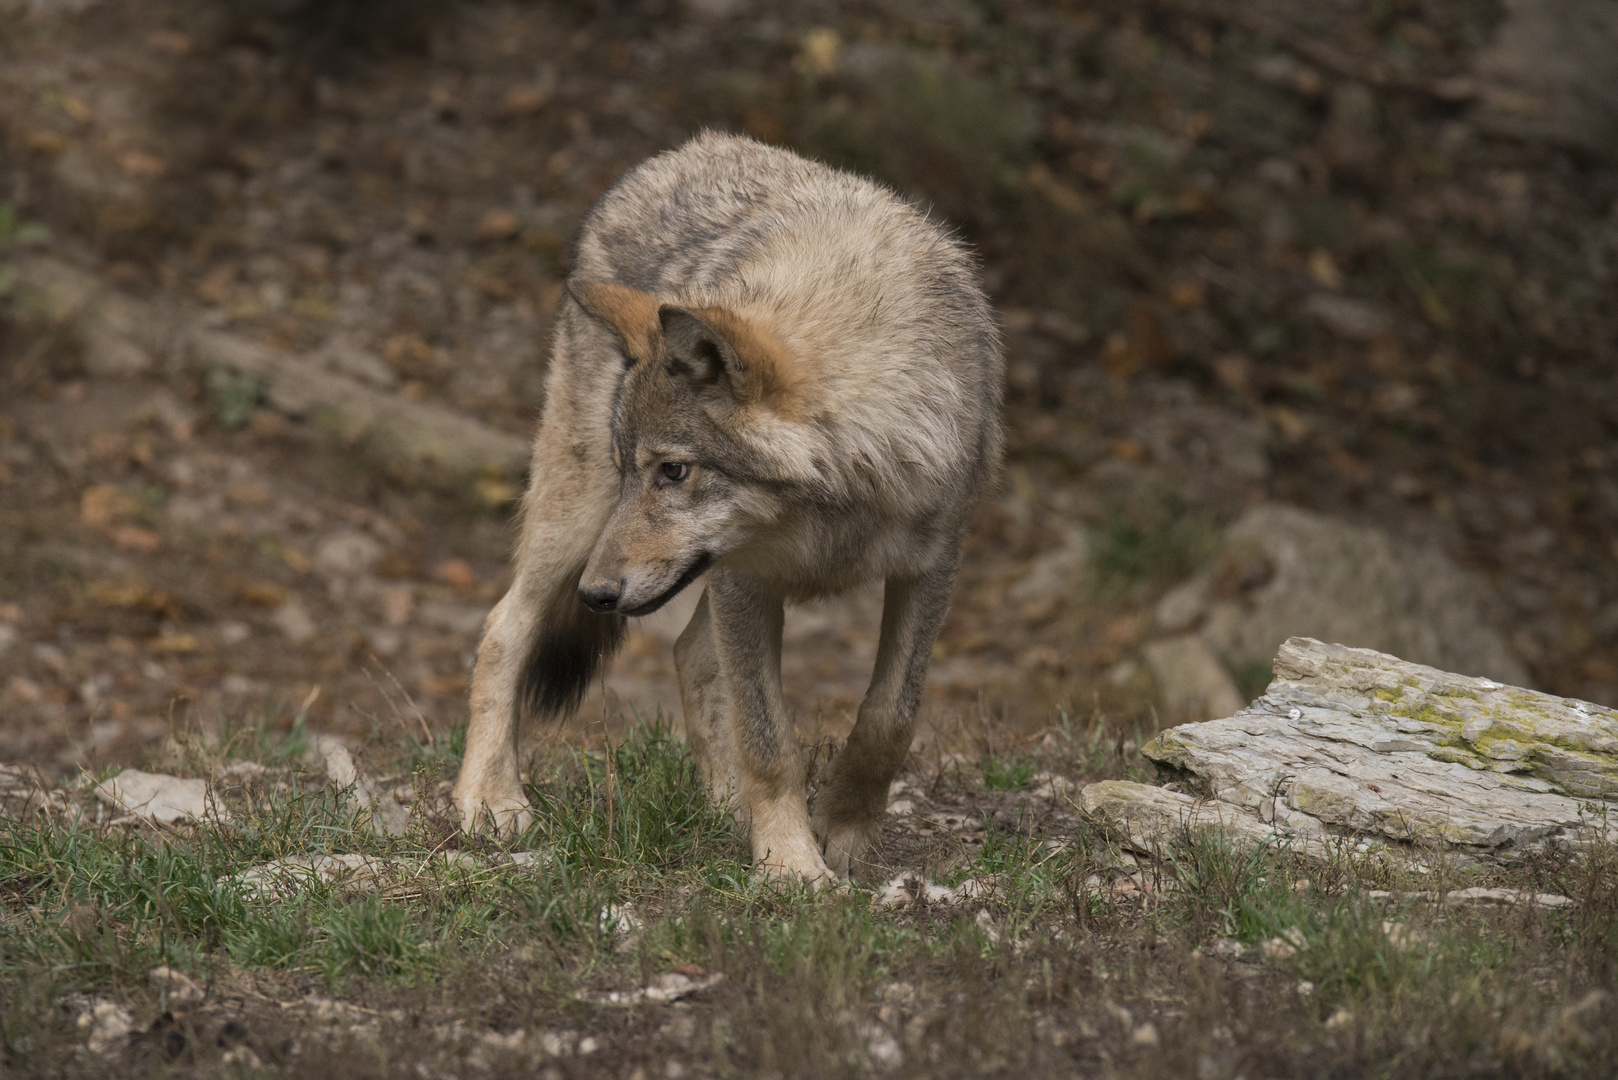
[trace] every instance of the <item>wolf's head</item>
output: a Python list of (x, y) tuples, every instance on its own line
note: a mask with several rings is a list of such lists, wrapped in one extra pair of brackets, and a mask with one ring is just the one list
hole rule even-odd
[(613, 457), (621, 476), (620, 500), (592, 551), (577, 588), (580, 599), (594, 611), (640, 616), (656, 610), (780, 512), (785, 460), (778, 454), (760, 451), (761, 442), (776, 445), (795, 442), (787, 419), (799, 404), (798, 370), (791, 353), (763, 323), (726, 308), (668, 305), (645, 293), (612, 283), (570, 283), (569, 291), (588, 314), (612, 330), (622, 351), (623, 370), (612, 422)]

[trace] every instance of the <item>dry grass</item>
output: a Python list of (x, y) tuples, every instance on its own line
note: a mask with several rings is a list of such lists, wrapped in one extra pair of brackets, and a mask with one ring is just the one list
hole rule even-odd
[[(406, 838), (375, 835), (332, 792), (289, 769), (225, 791), (231, 822), (176, 833), (93, 825), (92, 815), (7, 821), (0, 838), (0, 1020), (6, 1070), (19, 1075), (531, 1075), (535, 1070), (584, 1075), (991, 1075), (1264, 1076), (1607, 1075), (1614, 1051), (1612, 986), (1618, 949), (1617, 860), (1608, 849), (1550, 855), (1519, 869), (1481, 874), (1432, 858), (1424, 875), (1399, 862), (1344, 853), (1322, 864), (1277, 851), (1240, 852), (1218, 833), (1184, 835), (1153, 858), (1133, 856), (1035, 791), (1031, 778), (1117, 776), (1134, 763), (1096, 750), (1113, 738), (1068, 724), (1030, 754), (912, 774), (915, 796), (980, 822), (983, 831), (921, 839), (912, 825), (891, 828), (889, 845), (948, 884), (971, 878), (993, 884), (986, 897), (959, 904), (875, 904), (874, 881), (821, 897), (753, 878), (731, 819), (706, 802), (681, 744), (653, 725), (606, 751), (576, 751), (553, 765), (532, 791), (543, 820), (518, 847), (539, 853), (531, 866), (508, 867), (497, 844), (460, 841), (444, 819), (420, 809)], [(253, 895), (231, 876), (270, 858), (351, 852), (406, 865), (374, 888), (356, 880), (316, 883), (272, 899)], [(1563, 893), (1574, 907), (1473, 909), (1369, 899), (1368, 887), (1447, 889), (1481, 881)], [(724, 981), (678, 1004), (593, 1005), (588, 994), (635, 989), (673, 971), (722, 973)], [(99, 1052), (86, 1048), (95, 1025), (79, 1025), (85, 995), (128, 1007), (134, 1026)], [(175, 1004), (147, 976), (160, 963), (188, 972), (205, 989), (201, 1002)], [(252, 746), (270, 761), (295, 762), (272, 743)], [(444, 762), (414, 746), (423, 777)]]

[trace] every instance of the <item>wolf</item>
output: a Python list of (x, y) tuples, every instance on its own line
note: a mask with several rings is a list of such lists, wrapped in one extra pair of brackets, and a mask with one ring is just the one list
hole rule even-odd
[[(743, 137), (708, 132), (638, 165), (602, 196), (583, 221), (559, 310), (510, 589), (487, 617), (475, 665), (464, 763), (453, 793), (464, 828), (521, 832), (533, 819), (519, 786), (517, 736), (520, 717), (567, 715), (623, 636), (627, 618), (650, 614), (706, 573), (706, 589), (674, 649), (688, 742), (708, 786), (748, 825), (756, 868), (820, 885), (849, 873), (877, 840), (891, 781), (907, 754), (928, 662), (954, 586), (966, 517), (1000, 465), (1003, 362), (999, 333), (972, 255), (935, 221), (879, 184)], [(882, 579), (885, 602), (873, 678), (847, 742), (822, 779), (810, 817), (804, 767), (782, 697), (780, 667), (784, 606)]]

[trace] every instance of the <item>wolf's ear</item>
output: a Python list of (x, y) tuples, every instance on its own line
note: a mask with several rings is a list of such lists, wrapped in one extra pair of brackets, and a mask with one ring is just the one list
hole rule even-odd
[(793, 393), (797, 379), (792, 355), (770, 331), (724, 308), (687, 308), (664, 304), (658, 313), (667, 348), (667, 362), (671, 374), (701, 389), (725, 393), (742, 406), (760, 402), (779, 408), (785, 406)]
[(654, 355), (653, 336), (659, 329), (659, 301), (650, 295), (627, 286), (609, 282), (584, 282), (568, 281), (567, 287), (570, 294), (589, 314), (614, 331), (631, 360), (638, 362), (649, 359)]

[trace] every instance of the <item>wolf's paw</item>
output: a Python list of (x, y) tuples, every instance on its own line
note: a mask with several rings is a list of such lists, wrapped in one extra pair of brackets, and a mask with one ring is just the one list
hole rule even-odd
[(487, 825), (500, 837), (513, 838), (522, 834), (535, 821), (532, 812), (526, 801), (515, 790), (499, 793), (490, 793), (478, 790), (461, 791), (458, 787), (454, 793), (454, 800), (460, 812), (462, 830), (469, 834), (475, 833)]
[(818, 855), (814, 861), (802, 860), (791, 862), (772, 858), (755, 864), (755, 869), (765, 877), (788, 884), (801, 884), (808, 892), (815, 893), (826, 891), (836, 892), (842, 887), (835, 875)]
[(755, 869), (766, 876), (777, 880), (801, 882), (809, 891), (819, 891), (836, 883), (836, 876), (828, 866), (806, 828), (802, 836), (782, 835), (774, 837), (772, 842), (755, 835)]
[(816, 836), (820, 840), (825, 863), (833, 873), (846, 877), (863, 862), (875, 846), (880, 824), (868, 822), (847, 823), (834, 827), (816, 821)]

